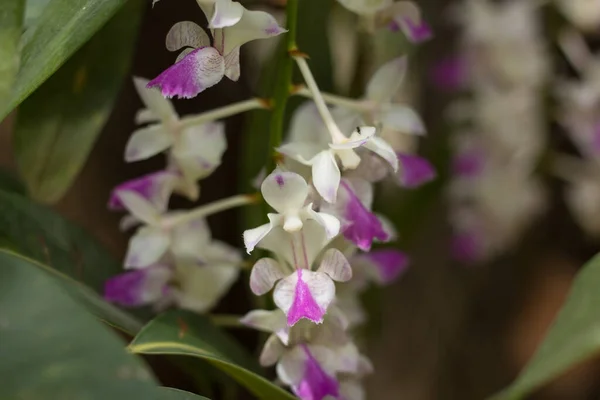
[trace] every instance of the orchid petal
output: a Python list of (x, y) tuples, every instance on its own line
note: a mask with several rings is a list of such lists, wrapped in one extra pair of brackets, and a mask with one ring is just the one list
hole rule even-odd
[(152, 114), (162, 121), (167, 121), (177, 119), (178, 116), (171, 102), (162, 96), (159, 91), (153, 89), (149, 89), (146, 87), (150, 80), (138, 77), (133, 78), (134, 85), (145, 106), (149, 109)]
[(111, 210), (121, 210), (126, 209), (119, 196), (119, 192), (124, 190), (134, 192), (148, 201), (159, 211), (166, 211), (170, 196), (173, 191), (177, 178), (176, 174), (166, 171), (160, 171), (154, 173), (148, 174), (138, 178), (127, 181), (114, 188), (111, 194), (108, 206)]
[(221, 241), (213, 240), (208, 244), (206, 245), (202, 251), (202, 261), (206, 264), (214, 264), (218, 263), (221, 264), (225, 263), (235, 265), (240, 265), (242, 261), (242, 256), (238, 248)]
[(160, 229), (149, 227), (141, 227), (130, 240), (124, 264), (126, 268), (143, 268), (149, 266), (158, 262), (168, 249), (170, 242), (168, 235)]
[(397, 155), (393, 148), (384, 140), (378, 137), (372, 137), (365, 145), (366, 148), (372, 151), (389, 163), (389, 164), (395, 172), (398, 171), (399, 164)]
[(344, 255), (338, 250), (333, 248), (326, 251), (317, 272), (327, 273), (333, 280), (340, 282), (348, 282), (352, 277), (352, 270), (348, 261)]
[(285, 352), (286, 349), (280, 340), (277, 335), (270, 335), (264, 345), (259, 358), (259, 362), (261, 366), (266, 367), (274, 365), (282, 356)]
[(366, 400), (366, 391), (361, 382), (356, 379), (347, 379), (340, 382), (340, 393), (344, 400)]
[(285, 314), (281, 310), (278, 309), (274, 310), (252, 310), (239, 320), (242, 324), (264, 332), (275, 333), (281, 342), (286, 345), (289, 343), (289, 329), (287, 325)]
[(401, 185), (410, 188), (414, 188), (422, 185), (435, 179), (437, 175), (435, 169), (427, 159), (415, 155), (405, 154), (398, 154), (398, 158), (402, 167), (398, 175), (399, 181)]
[(339, 3), (349, 10), (357, 14), (362, 15), (371, 16), (373, 15), (382, 9), (390, 5), (394, 0), (338, 0)]
[(240, 3), (229, 0), (216, 0), (212, 17), (209, 21), (209, 28), (213, 29), (218, 28), (222, 28), (232, 26), (238, 23), (241, 19), (245, 9)]
[(297, 323), (300, 319), (305, 318), (316, 323), (321, 323), (328, 307), (335, 297), (335, 286), (330, 277), (325, 274), (302, 269), (300, 269), (284, 279), (279, 281), (275, 289), (273, 296), (276, 305), (286, 314), (288, 325), (292, 326)]
[(277, 261), (270, 258), (262, 258), (255, 263), (252, 269), (250, 277), (250, 288), (255, 295), (263, 295), (272, 289), (276, 282), (285, 277)]
[(170, 51), (176, 51), (184, 47), (190, 47), (194, 49), (202, 47), (210, 46), (210, 39), (206, 32), (200, 26), (193, 22), (189, 21), (182, 21), (173, 25), (166, 36), (166, 48)]
[(367, 126), (356, 128), (356, 129), (346, 141), (339, 143), (330, 143), (329, 147), (337, 150), (354, 149), (364, 145), (366, 143), (375, 135), (376, 131), (375, 127)]
[(292, 142), (283, 145), (275, 149), (280, 153), (297, 161), (305, 165), (311, 165), (311, 159), (315, 157), (322, 149), (313, 143), (301, 142)]
[(211, 238), (211, 234), (209, 226), (204, 218), (197, 218), (186, 223), (178, 225), (172, 230), (172, 242), (171, 249), (175, 257), (179, 260), (183, 260), (191, 262), (204, 262), (203, 256), (204, 250), (210, 242)]
[(263, 225), (256, 228), (250, 229), (243, 232), (243, 238), (247, 253), (250, 254), (254, 249), (269, 233), (273, 228), (273, 223), (268, 223)]
[(125, 162), (131, 162), (144, 160), (162, 152), (172, 145), (173, 139), (165, 129), (163, 125), (158, 124), (136, 130), (132, 135), (127, 143), (125, 153)]
[(236, 48), (250, 41), (260, 39), (264, 39), (276, 36), (287, 31), (280, 27), (275, 19), (268, 13), (261, 11), (250, 11), (244, 8), (242, 17), (239, 22), (232, 26), (223, 29), (223, 34), (225, 35), (224, 44), (222, 51), (222, 55), (227, 55)]
[(168, 289), (167, 284), (172, 274), (171, 270), (167, 267), (162, 265), (156, 265), (144, 269), (127, 272), (113, 277), (106, 281), (104, 287), (104, 300), (128, 307), (134, 307), (152, 304), (161, 298)]
[(382, 108), (378, 118), (385, 127), (400, 132), (421, 135), (425, 134), (426, 130), (423, 122), (420, 117), (412, 108), (398, 104), (389, 104)]
[(225, 69), (224, 59), (218, 51), (212, 47), (202, 47), (191, 52), (178, 62), (163, 72), (149, 83), (147, 87), (160, 87), (163, 96), (170, 98), (176, 96), (182, 98), (190, 98), (194, 97), (206, 89), (215, 85), (221, 81), (224, 75)]
[(192, 126), (185, 128), (181, 133), (179, 138), (173, 147), (172, 152), (173, 160), (176, 165), (185, 178), (190, 181), (196, 181), (210, 175), (221, 163), (223, 155), (227, 147), (227, 143), (225, 133), (225, 125), (221, 122), (212, 122), (204, 124)]
[(263, 197), (268, 204), (280, 214), (284, 214), (287, 212), (294, 212), (302, 208), (309, 193), (309, 187), (305, 180), (299, 175), (295, 173), (276, 170), (266, 177), (261, 186), (261, 190)]
[(240, 77), (241, 73), (240, 66), (240, 49), (241, 48), (237, 47), (224, 57), (225, 67), (225, 76), (233, 81), (238, 81)]
[(401, 86), (406, 74), (408, 68), (407, 57), (403, 56), (394, 59), (382, 65), (374, 74), (371, 78), (367, 86), (366, 92), (366, 96), (368, 99), (380, 104), (385, 103), (389, 103), (397, 93)]
[(401, 1), (395, 3), (385, 11), (388, 15), (391, 15), (393, 20), (390, 27), (394, 32), (400, 28), (408, 40), (414, 43), (420, 43), (429, 39), (433, 36), (431, 28), (427, 22), (422, 19), (419, 7), (413, 1)]
[(340, 230), (340, 222), (335, 216), (325, 213), (320, 212), (316, 212), (312, 209), (312, 205), (308, 205), (304, 210), (308, 218), (314, 219), (316, 221), (325, 229), (327, 239), (331, 239), (338, 235)]
[(378, 250), (356, 256), (356, 260), (365, 262), (368, 267), (367, 272), (375, 281), (381, 285), (388, 284), (395, 280), (408, 269), (409, 263), (408, 256), (403, 252), (392, 249), (386, 249), (382, 250)]
[(184, 264), (182, 265), (177, 265), (177, 283), (179, 288), (175, 293), (177, 301), (180, 307), (201, 313), (205, 312), (213, 308), (216, 304), (227, 292), (239, 276), (239, 268), (233, 266), (223, 265), (208, 265)]
[(159, 210), (150, 202), (139, 194), (129, 190), (120, 190), (117, 194), (123, 206), (138, 219), (149, 225), (156, 225), (160, 223), (161, 214)]
[(329, 151), (322, 151), (311, 160), (313, 184), (318, 192), (324, 200), (330, 203), (335, 203), (338, 189), (341, 177), (341, 174), (336, 162), (333, 154)]

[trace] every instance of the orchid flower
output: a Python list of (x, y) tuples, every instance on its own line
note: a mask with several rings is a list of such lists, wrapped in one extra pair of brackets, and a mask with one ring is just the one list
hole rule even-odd
[(184, 48), (178, 57), (175, 64), (163, 72), (157, 77), (148, 83), (148, 87), (159, 87), (164, 97), (174, 97), (191, 98), (208, 88), (217, 84), (226, 76), (233, 81), (237, 81), (240, 75), (239, 52), (242, 45), (253, 40), (270, 38), (285, 32), (270, 14), (260, 11), (250, 11), (246, 9), (239, 3), (228, 0), (209, 1), (199, 0), (199, 4), (209, 20), (213, 41), (212, 46), (208, 34), (198, 25), (189, 21), (179, 22), (173, 26), (167, 35), (166, 42), (167, 49), (171, 51), (177, 51)]
[(338, 0), (338, 2), (351, 11), (367, 19), (369, 23), (379, 28), (386, 27), (394, 32), (401, 30), (407, 38), (409, 40), (414, 43), (418, 43), (428, 39), (433, 35), (429, 26), (422, 18), (420, 10), (414, 2), (408, 1), (403, 1), (395, 2), (392, 0)]
[(575, 26), (584, 31), (593, 33), (597, 31), (600, 24), (600, 3), (592, 0), (556, 0), (556, 2), (566, 18), (570, 20)]
[[(278, 212), (268, 214), (269, 223), (244, 232), (244, 242), (248, 253), (252, 252), (255, 247), (264, 241), (269, 242), (278, 239), (286, 240), (288, 235), (293, 235), (301, 232), (306, 226), (307, 221), (313, 221), (324, 230), (325, 235), (323, 240), (329, 240), (338, 234), (340, 226), (339, 221), (331, 215), (314, 211), (311, 204), (306, 205), (309, 194), (309, 186), (301, 176), (295, 173), (276, 170), (264, 179), (261, 186), (261, 191), (265, 201)], [(308, 224), (307, 229), (313, 229), (312, 224)], [(290, 247), (287, 242), (285, 248)]]
[[(150, 122), (151, 124), (134, 132), (128, 141), (125, 152), (125, 161), (130, 162), (144, 160), (162, 152), (168, 150), (170, 165), (167, 170), (179, 174), (179, 178), (175, 183), (173, 189), (193, 200), (198, 199), (199, 191), (196, 181), (209, 175), (220, 165), (223, 154), (227, 146), (223, 123), (210, 121), (198, 124), (190, 124), (189, 121), (193, 121), (193, 116), (180, 119), (169, 100), (163, 98), (158, 91), (145, 88), (147, 81), (136, 77), (134, 81), (137, 90), (147, 108), (140, 111), (137, 116), (137, 121), (141, 123)], [(137, 186), (143, 182), (131, 182), (125, 186)], [(158, 177), (152, 175), (152, 180)]]

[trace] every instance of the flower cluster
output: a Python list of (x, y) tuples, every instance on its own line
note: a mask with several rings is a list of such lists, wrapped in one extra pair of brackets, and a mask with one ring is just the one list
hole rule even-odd
[(557, 118), (582, 157), (581, 159), (563, 154), (556, 155), (554, 161), (554, 172), (568, 182), (566, 193), (566, 201), (578, 224), (589, 234), (595, 236), (600, 235), (600, 170), (597, 165), (600, 158), (600, 56), (591, 54), (584, 39), (579, 32), (570, 29), (563, 32), (560, 37), (560, 44), (568, 59), (579, 75), (578, 79), (570, 78), (559, 81), (555, 89), (557, 99), (560, 106)]
[(545, 145), (546, 135), (543, 111), (543, 89), (548, 77), (549, 62), (535, 6), (532, 2), (513, 1), (501, 2), (469, 0), (462, 4), (458, 15), (464, 31), (460, 56), (446, 61), (439, 65), (434, 77), (441, 84), (466, 91), (470, 97), (453, 103), (449, 114), (459, 128), (453, 138), (453, 178), (449, 189), (452, 208), (450, 216), (454, 230), (452, 250), (455, 257), (464, 262), (477, 262), (487, 260), (513, 245), (530, 222), (543, 208), (545, 197), (541, 182), (533, 174)]
[[(428, 161), (414, 154), (405, 153), (390, 145), (398, 135), (424, 135), (424, 124), (413, 109), (394, 100), (407, 69), (406, 57), (396, 58), (382, 65), (373, 75), (362, 98), (350, 99), (321, 92), (303, 55), (297, 51), (290, 52), (306, 84), (294, 86), (292, 93), (314, 99), (300, 106), (293, 117), (287, 140), (275, 149), (279, 154), (275, 170), (263, 172), (257, 182), (264, 201), (275, 211), (266, 215), (266, 223), (242, 233), (247, 254), (261, 248), (271, 253), (253, 263), (249, 285), (257, 297), (272, 292), (274, 310), (253, 310), (239, 319), (241, 324), (271, 333), (259, 359), (264, 366), (275, 365), (278, 378), (303, 400), (321, 400), (327, 397), (349, 400), (365, 398), (360, 380), (374, 369), (352, 339), (353, 329), (368, 319), (358, 297), (370, 284), (386, 285), (401, 275), (409, 265), (405, 253), (391, 248), (372, 250), (373, 244), (393, 241), (397, 235), (390, 221), (372, 210), (375, 183), (389, 179), (404, 187), (415, 188), (435, 178), (435, 171)], [(114, 189), (108, 206), (129, 212), (122, 222), (123, 229), (135, 228), (124, 263), (127, 272), (106, 282), (105, 298), (125, 306), (153, 305), (157, 310), (174, 305), (203, 313), (209, 311), (229, 289), (244, 264), (241, 251), (212, 238), (205, 218), (210, 214), (257, 201), (257, 195), (238, 195), (186, 211), (169, 211), (169, 199), (175, 193), (194, 201), (200, 197), (199, 180), (206, 178), (219, 166), (227, 145), (223, 124), (218, 119), (256, 108), (268, 108), (269, 101), (252, 99), (201, 114), (179, 117), (167, 97), (192, 97), (220, 81), (225, 76), (235, 81), (240, 77), (239, 46), (251, 40), (272, 37), (285, 32), (269, 14), (247, 9), (232, 0), (197, 0), (209, 23), (210, 35), (192, 21), (177, 22), (167, 34), (166, 47), (172, 51), (182, 50), (174, 65), (149, 82), (137, 77), (133, 80), (145, 107), (136, 117), (138, 124), (147, 124), (133, 133), (126, 147), (125, 160), (131, 162), (144, 160), (160, 153), (167, 153), (166, 169), (121, 184)], [(383, 1), (375, 7), (370, 2), (342, 1), (377, 25), (395, 26), (417, 42), (430, 34), (414, 3)]]

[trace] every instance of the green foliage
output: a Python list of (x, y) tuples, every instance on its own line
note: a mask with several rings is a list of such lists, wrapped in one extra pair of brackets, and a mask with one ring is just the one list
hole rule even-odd
[(24, 16), (25, 0), (3, 0), (0, 10), (0, 110), (3, 110), (8, 102), (11, 95), (13, 83), (18, 70), (19, 60), (19, 44)]
[(162, 393), (160, 399), (163, 400), (198, 400), (207, 399), (207, 398), (186, 392), (178, 389), (168, 388), (160, 388)]
[(80, 305), (67, 295), (55, 281), (24, 259), (4, 253), (0, 258), (0, 339), (2, 354), (0, 361), (0, 373), (4, 381), (0, 388), (0, 397), (4, 399), (93, 399), (194, 399), (190, 396), (157, 387), (153, 377), (142, 360), (127, 352), (118, 336), (93, 318)]
[(514, 383), (494, 398), (496, 400), (509, 400), (524, 399), (536, 389), (578, 364), (593, 357), (600, 351), (600, 318), (598, 308), (600, 301), (600, 255), (597, 255), (583, 267), (576, 278), (566, 302), (560, 311), (539, 348)]
[(20, 106), (14, 134), (14, 147), (17, 164), (32, 197), (39, 201), (51, 203), (60, 200), (82, 168), (110, 114), (123, 81), (128, 73), (140, 18), (142, 1), (132, 0), (61, 68)]
[(185, 311), (172, 311), (159, 316), (142, 329), (132, 342), (129, 347), (132, 352), (142, 354), (158, 354), (181, 355), (196, 357), (206, 360), (232, 377), (260, 399), (270, 400), (283, 399), (296, 399), (292, 395), (257, 374), (261, 370), (255, 362), (238, 343), (210, 323), (207, 318)]
[[(27, 30), (22, 38), (21, 66), (16, 79), (10, 99), (6, 105), (0, 103), (0, 120), (19, 104), (47, 79), (78, 49), (95, 33), (125, 4), (126, 0), (51, 0), (43, 9), (43, 18), (38, 18)], [(3, 0), (2, 11), (4, 11), (6, 1), (12, 2), (15, 0)]]

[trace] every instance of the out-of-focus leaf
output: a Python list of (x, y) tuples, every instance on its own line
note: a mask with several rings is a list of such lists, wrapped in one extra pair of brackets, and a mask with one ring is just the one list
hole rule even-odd
[(22, 182), (12, 173), (4, 169), (0, 169), (0, 190), (17, 193), (21, 195), (26, 195), (26, 189)]
[(0, 9), (0, 110), (5, 109), (9, 101), (12, 91), (13, 83), (18, 70), (19, 60), (19, 43), (21, 35), (24, 16), (25, 0), (3, 0)]
[[(77, 50), (112, 17), (128, 0), (51, 0), (43, 10), (43, 14), (27, 31), (23, 38), (21, 57), (21, 66), (17, 76), (12, 96), (6, 107), (0, 108), (0, 120), (27, 97), (49, 77)], [(2, 4), (3, 10), (6, 0)]]
[(27, 29), (35, 24), (42, 15), (43, 11), (50, 1), (51, 0), (26, 0), (26, 5), (24, 21), (24, 28)]
[(139, 0), (130, 0), (126, 6), (61, 68), (20, 106), (13, 140), (17, 164), (31, 194), (37, 201), (53, 203), (62, 197), (83, 166), (97, 138), (109, 116), (123, 81), (128, 72), (143, 2)]
[(135, 353), (146, 354), (166, 354), (199, 357), (211, 363), (232, 377), (260, 399), (270, 400), (275, 399), (296, 399), (292, 395), (262, 377), (258, 374), (259, 368), (255, 361), (248, 355), (245, 350), (224, 332), (212, 325), (208, 319), (193, 313), (179, 310), (165, 313), (152, 321), (142, 329), (129, 346), (130, 350)]
[(49, 276), (24, 259), (5, 253), (0, 258), (0, 359), (0, 374), (2, 381), (0, 388), (0, 399), (158, 399), (162, 398), (151, 374), (141, 359), (129, 354), (116, 334), (89, 315), (83, 307), (76, 302)]
[(583, 267), (574, 281), (571, 291), (567, 299), (537, 351), (516, 380), (506, 389), (494, 397), (495, 400), (509, 400), (524, 399), (536, 389), (578, 364), (598, 354), (600, 350), (600, 316), (598, 309), (600, 302), (600, 255), (597, 255)]
[(161, 395), (159, 400), (209, 400), (205, 397), (204, 397), (184, 391), (177, 389), (164, 387), (159, 390)]

